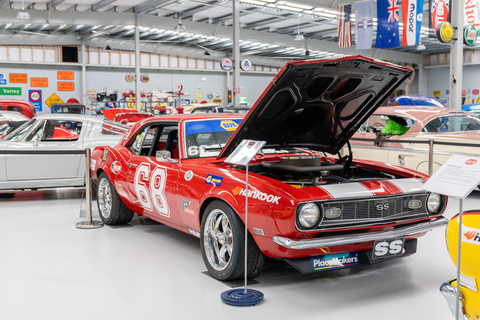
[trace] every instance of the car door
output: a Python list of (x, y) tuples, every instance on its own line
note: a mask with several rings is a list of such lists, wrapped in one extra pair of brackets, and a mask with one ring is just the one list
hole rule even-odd
[(178, 123), (168, 123), (151, 123), (140, 129), (135, 137), (127, 146), (132, 155), (127, 164), (128, 168), (128, 174), (126, 180), (127, 186), (134, 204), (143, 215), (170, 225), (183, 225), (181, 217), (178, 210), (179, 206), (176, 197), (180, 163), (176, 160), (166, 161), (156, 161), (156, 151), (163, 150), (171, 151), (172, 157), (179, 157), (175, 149), (178, 148), (175, 133), (178, 133)]
[(83, 156), (82, 150), (83, 150), (82, 138), (84, 131), (83, 121), (75, 121), (57, 118), (55, 119), (45, 119), (38, 124), (34, 131), (22, 140), (15, 143), (11, 143), (7, 146), (6, 163), (7, 181), (29, 180), (46, 180), (69, 179), (77, 178), (77, 174)]

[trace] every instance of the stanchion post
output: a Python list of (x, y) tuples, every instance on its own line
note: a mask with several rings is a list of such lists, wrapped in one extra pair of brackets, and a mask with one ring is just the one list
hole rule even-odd
[(85, 177), (86, 199), (86, 221), (77, 223), (76, 227), (80, 229), (91, 229), (103, 227), (103, 223), (100, 221), (93, 221), (92, 216), (92, 209), (91, 204), (92, 206), (91, 182), (90, 170), (91, 156), (91, 152), (90, 148), (85, 148)]
[(428, 174), (430, 177), (433, 173), (433, 156), (434, 144), (434, 140), (430, 139), (429, 142), (429, 161)]
[(459, 225), (458, 240), (457, 263), (457, 290), (456, 313), (456, 320), (460, 320), (464, 317), (461, 317), (462, 311), (460, 306), (461, 296), (460, 288), (461, 276), (461, 254), (462, 232), (462, 226), (463, 204), (463, 199), (459, 199), (459, 218), (458, 216), (459, 222), (458, 220)]

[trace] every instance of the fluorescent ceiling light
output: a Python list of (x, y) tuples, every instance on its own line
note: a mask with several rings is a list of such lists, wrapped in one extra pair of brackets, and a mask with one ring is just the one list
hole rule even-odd
[(182, 32), (186, 31), (186, 27), (180, 22), (174, 27), (174, 31), (178, 32)]
[(18, 13), (16, 17), (18, 19), (26, 20), (30, 19), (30, 14), (23, 9), (19, 12)]

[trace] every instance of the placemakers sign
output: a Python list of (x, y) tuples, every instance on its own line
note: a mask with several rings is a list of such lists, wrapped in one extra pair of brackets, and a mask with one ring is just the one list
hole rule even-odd
[(466, 25), (464, 28), (464, 44), (469, 45), (474, 45), (476, 41), (477, 37), (477, 32), (476, 28), (472, 25)]
[(0, 87), (0, 95), (17, 95), (21, 96), (22, 94), (22, 88), (20, 87)]

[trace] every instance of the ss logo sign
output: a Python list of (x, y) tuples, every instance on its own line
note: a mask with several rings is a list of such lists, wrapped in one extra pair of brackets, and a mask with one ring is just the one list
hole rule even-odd
[(381, 240), (374, 243), (373, 253), (372, 258), (377, 259), (389, 257), (397, 255), (402, 254), (404, 246), (404, 238), (397, 238), (399, 239), (387, 240)]
[(388, 210), (389, 208), (389, 207), (388, 203), (380, 203), (382, 204), (378, 204), (375, 206), (376, 210), (380, 211), (383, 210)]

